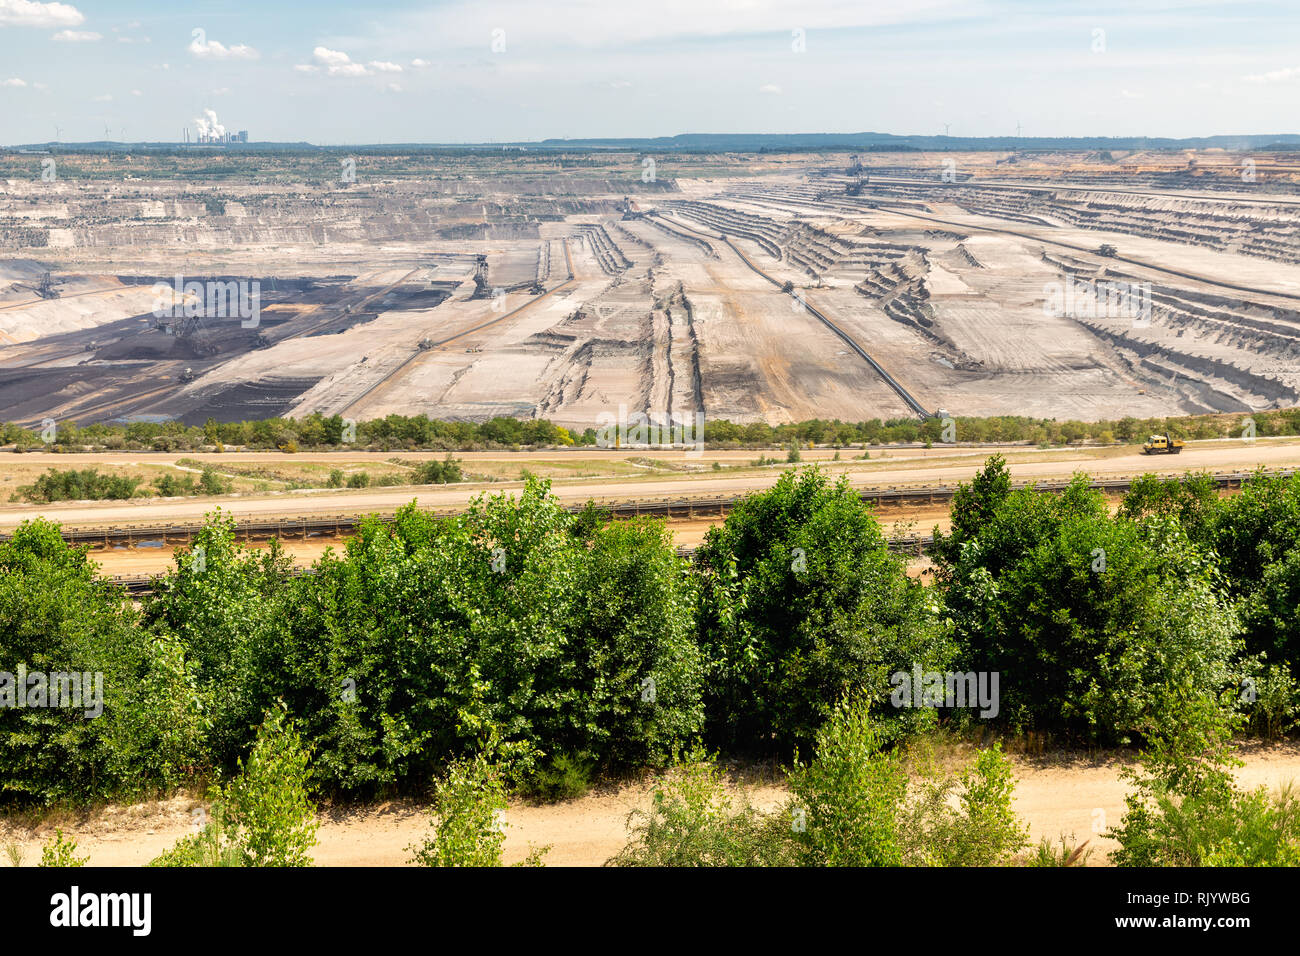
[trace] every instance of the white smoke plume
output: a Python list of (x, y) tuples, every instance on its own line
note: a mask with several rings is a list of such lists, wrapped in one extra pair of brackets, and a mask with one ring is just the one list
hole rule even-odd
[(216, 112), (211, 109), (206, 109), (203, 116), (194, 118), (194, 122), (197, 128), (200, 140), (207, 138), (221, 138), (226, 134), (226, 128), (219, 122)]

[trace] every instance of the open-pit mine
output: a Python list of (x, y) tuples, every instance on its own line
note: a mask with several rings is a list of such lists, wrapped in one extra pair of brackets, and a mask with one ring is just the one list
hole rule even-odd
[[(42, 421), (234, 420), (324, 413), (363, 421), (397, 413), (441, 419), (541, 418), (582, 430), (621, 408), (670, 418), (781, 422), (1011, 414), (1081, 419), (1263, 410), (1300, 403), (1300, 169), (1282, 154), (1231, 155), (1221, 151), (704, 154), (643, 155), (605, 150), (371, 150), (351, 158), (318, 151), (138, 151), (0, 156), (0, 419), (38, 427)], [(219, 308), (212, 291), (248, 303), (252, 309)]]

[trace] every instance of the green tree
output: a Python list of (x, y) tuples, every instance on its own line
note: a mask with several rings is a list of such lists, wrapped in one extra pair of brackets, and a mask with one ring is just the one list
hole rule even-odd
[[(879, 701), (888, 697), (890, 674), (918, 665), (944, 667), (952, 648), (932, 595), (907, 577), (904, 559), (892, 554), (871, 511), (843, 479), (833, 485), (816, 469), (784, 472), (772, 490), (743, 499), (720, 527), (713, 528), (695, 556), (700, 588), (697, 608), (699, 639), (710, 672), (704, 695), (711, 737), (719, 746), (785, 750), (808, 742), (845, 692), (859, 690)], [(921, 710), (896, 713), (889, 726), (929, 719)]]
[(212, 760), (220, 767), (231, 768), (252, 743), (253, 730), (276, 699), (291, 688), (294, 678), (283, 662), (283, 636), (287, 620), (294, 615), (294, 598), (290, 584), (292, 563), (275, 541), (266, 549), (252, 549), (235, 542), (235, 521), (218, 510), (209, 516), (203, 529), (194, 536), (190, 550), (175, 553), (173, 570), (157, 579), (155, 588), (143, 603), (143, 621), (150, 631), (176, 641), (184, 650), (187, 672), (194, 685), (207, 723), (206, 743)]
[[(0, 542), (0, 670), (13, 678), (0, 681), (0, 787), (11, 801), (48, 803), (58, 799), (98, 798), (179, 784), (201, 762), (200, 716), (179, 643), (167, 635), (153, 636), (140, 627), (137, 613), (122, 591), (100, 579), (84, 548), (67, 546), (56, 524), (40, 520), (21, 524), (8, 541)], [(25, 695), (27, 706), (17, 707), (17, 694)]]

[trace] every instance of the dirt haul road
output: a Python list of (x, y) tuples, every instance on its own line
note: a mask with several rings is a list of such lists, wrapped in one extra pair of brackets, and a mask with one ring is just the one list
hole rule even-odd
[[(205, 498), (62, 504), (52, 507), (7, 507), (0, 511), (0, 529), (16, 527), (21, 521), (42, 516), (70, 525), (95, 525), (195, 521), (218, 507), (237, 518), (389, 512), (413, 500), (426, 509), (462, 509), (479, 493), (516, 490), (519, 482), (493, 483), (359, 491), (290, 492), (262, 497), (222, 496)], [(1180, 456), (1148, 456), (1135, 452), (1094, 459), (1082, 453), (1066, 453), (1064, 458), (1046, 454), (1010, 462), (1009, 468), (1015, 480), (1043, 480), (1067, 478), (1077, 470), (1097, 477), (1151, 473), (1174, 474), (1192, 471), (1250, 471), (1258, 467), (1279, 468), (1300, 466), (1300, 439), (1282, 441), (1189, 443)], [(734, 496), (770, 488), (785, 466), (775, 466), (759, 474), (720, 477), (712, 473), (643, 479), (584, 479), (554, 482), (553, 490), (564, 502), (653, 500)], [(854, 487), (955, 485), (970, 480), (982, 466), (983, 456), (966, 454), (963, 460), (927, 465), (914, 462), (904, 465), (890, 460), (831, 464), (824, 469), (832, 475), (847, 474)]]
[[(1043, 758), (1013, 758), (1017, 779), (1014, 810), (1029, 827), (1032, 844), (1044, 837), (1055, 842), (1062, 834), (1080, 843), (1087, 839), (1092, 852), (1089, 865), (1107, 865), (1106, 853), (1117, 845), (1096, 832), (1119, 824), (1128, 787), (1118, 778), (1123, 762), (1115, 757), (1069, 760), (1051, 756)], [(507, 814), (506, 863), (522, 860), (530, 846), (551, 845), (545, 860), (548, 865), (597, 866), (618, 852), (625, 843), (627, 814), (650, 805), (650, 786), (645, 782), (595, 792), (575, 801), (543, 807), (513, 802)], [(52, 837), (55, 824), (76, 842), (91, 866), (140, 866), (194, 831), (194, 809), (202, 805), (196, 799), (181, 797), (129, 806), (111, 806), (78, 820), (53, 820), (34, 831), (0, 822), (0, 841), (18, 843), (24, 848), (24, 866), (39, 861), (40, 844)], [(409, 861), (408, 846), (421, 840), (430, 827), (426, 808), (410, 801), (322, 814), (314, 862), (327, 866), (399, 866)], [(1300, 777), (1300, 743), (1246, 746), (1240, 751), (1246, 765), (1237, 772), (1238, 781), (1248, 789), (1263, 785), (1273, 789)], [(787, 797), (784, 786), (770, 783), (744, 788), (752, 804), (767, 811), (779, 807)]]

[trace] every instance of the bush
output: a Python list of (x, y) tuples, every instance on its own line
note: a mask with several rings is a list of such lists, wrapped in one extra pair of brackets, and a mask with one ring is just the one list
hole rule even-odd
[(1119, 515), (1135, 521), (1148, 517), (1175, 518), (1192, 542), (1207, 545), (1220, 505), (1216, 485), (1211, 475), (1203, 472), (1173, 480), (1146, 474), (1133, 481), (1123, 500)]
[(607, 865), (632, 866), (875, 866), (889, 865), (976, 866), (1012, 863), (1026, 843), (1026, 829), (1010, 810), (1014, 786), (1009, 764), (998, 748), (980, 751), (971, 767), (955, 778), (928, 772), (913, 793), (898, 756), (881, 750), (878, 728), (872, 725), (865, 703), (842, 701), (819, 733), (817, 754), (809, 764), (796, 763), (788, 775), (791, 798), (783, 808), (767, 814), (753, 809), (743, 797), (732, 798), (714, 761), (695, 751), (678, 769), (661, 777), (654, 788), (651, 808), (628, 815), (629, 842)]
[[(432, 815), (432, 832), (419, 844), (407, 848), (413, 852), (411, 862), (417, 865), (440, 867), (501, 867), (506, 826), (506, 790), (501, 770), (481, 753), (469, 759), (453, 761), (445, 777), (437, 783)], [(547, 848), (530, 848), (530, 853), (520, 866), (540, 866)]]
[(628, 817), (629, 843), (607, 862), (608, 866), (681, 867), (776, 866), (795, 863), (789, 820), (778, 815), (764, 816), (742, 799), (736, 806), (715, 763), (696, 750), (679, 767), (659, 777), (653, 790), (650, 810), (633, 810)]
[(1063, 833), (1059, 839), (1059, 849), (1050, 842), (1047, 838), (1043, 837), (1025, 864), (1029, 867), (1057, 867), (1086, 866), (1093, 850), (1087, 848), (1088, 841), (1077, 845), (1073, 843), (1073, 834), (1069, 839)]
[(317, 844), (315, 810), (307, 796), (308, 754), (285, 714), (277, 708), (267, 713), (247, 762), (240, 764), (240, 772), (213, 800), (212, 820), (198, 834), (184, 838), (149, 865), (156, 866), (306, 867), (312, 864), (310, 849)]
[(346, 484), (348, 488), (355, 489), (367, 488), (370, 484), (370, 476), (368, 472), (360, 471), (362, 472), (356, 472), (348, 476)]
[(691, 600), (683, 565), (662, 525), (644, 520), (595, 529), (585, 541), (574, 534), (575, 517), (562, 508), (545, 483), (533, 481), (518, 496), (479, 497), (465, 515), (438, 521), (408, 505), (391, 525), (368, 521), (348, 543), (344, 557), (325, 556), (314, 576), (298, 580), (294, 613), (285, 615), (284, 660), (269, 668), (294, 686), (284, 696), (317, 747), (316, 771), (322, 786), (364, 793), (431, 775), (446, 759), (475, 752), (490, 732), (521, 756), (509, 769), (526, 778), (534, 753), (584, 754), (602, 767), (651, 765), (667, 760), (676, 744), (699, 732), (702, 721), (700, 657), (692, 641)]
[(143, 622), (150, 631), (177, 643), (184, 649), (186, 674), (204, 714), (207, 750), (211, 760), (220, 768), (233, 768), (238, 757), (248, 751), (255, 727), (277, 698), (291, 691), (293, 677), (284, 660), (283, 633), (296, 599), (290, 583), (291, 563), (275, 541), (265, 550), (246, 547), (234, 541), (235, 521), (218, 511), (209, 517), (203, 529), (195, 535), (189, 552), (176, 551), (173, 570), (157, 579), (155, 589), (143, 602)]
[(73, 868), (85, 866), (90, 857), (76, 857), (77, 844), (75, 840), (65, 840), (62, 830), (56, 830), (55, 838), (46, 843), (42, 848), (40, 867), (50, 867)]
[(904, 848), (904, 866), (988, 866), (1009, 864), (1027, 844), (1027, 827), (1016, 818), (1011, 806), (1014, 789), (1011, 766), (998, 745), (978, 753), (972, 766), (956, 777), (931, 774), (922, 779), (901, 815), (899, 822), (900, 840)]
[(222, 495), (230, 493), (233, 486), (232, 482), (222, 478), (212, 467), (203, 467), (199, 481), (199, 490), (202, 495)]
[(178, 476), (170, 473), (166, 473), (154, 479), (153, 483), (159, 496), (164, 497), (178, 497), (191, 495), (195, 493), (194, 481), (191, 475)]
[[(843, 478), (832, 486), (818, 470), (786, 471), (770, 491), (743, 499), (720, 527), (712, 528), (697, 554), (699, 641), (710, 669), (705, 698), (711, 739), (720, 746), (788, 751), (809, 741), (845, 692), (858, 691), (877, 701), (888, 698), (890, 674), (919, 665), (944, 669), (951, 655), (951, 643), (929, 591), (907, 577), (905, 560), (891, 553), (872, 513)], [(919, 709), (895, 711), (884, 726), (886, 734), (923, 725), (934, 713)]]
[[(67, 546), (55, 524), (40, 520), (22, 524), (0, 548), (0, 670), (5, 676), (0, 679), (0, 789), (10, 801), (47, 803), (64, 798), (81, 800), (174, 785), (185, 779), (201, 760), (201, 717), (190, 687), (180, 644), (170, 635), (152, 635), (139, 626), (138, 613), (118, 589), (99, 578), (84, 549)], [(57, 691), (64, 706), (53, 706)], [(24, 694), (27, 706), (15, 706)]]
[(123, 500), (133, 498), (143, 479), (116, 475), (101, 474), (94, 468), (79, 470), (61, 470), (50, 468), (46, 473), (38, 477), (34, 485), (19, 487), (19, 494), (33, 502), (44, 503), (66, 500)]
[(528, 782), (527, 791), (528, 795), (542, 802), (556, 802), (575, 799), (582, 796), (590, 789), (592, 776), (595, 766), (592, 761), (584, 757), (558, 754), (546, 765), (537, 769)]
[(1288, 552), (1300, 546), (1300, 475), (1278, 477), (1256, 474), (1246, 481), (1239, 494), (1223, 500), (1209, 533), (1210, 542), (1218, 555), (1225, 582), (1235, 596), (1253, 593), (1262, 580), (1269, 565), (1284, 560)]
[(907, 791), (907, 778), (896, 756), (881, 751), (878, 730), (873, 726), (866, 706), (840, 703), (817, 735), (816, 759), (805, 765), (796, 760), (789, 777), (792, 816), (803, 825), (794, 827), (794, 838), (802, 865), (821, 866), (891, 866), (903, 863), (903, 848), (899, 832), (899, 813)]
[(1114, 864), (1122, 866), (1300, 866), (1300, 798), (1289, 784), (1271, 795), (1264, 786), (1249, 792), (1239, 789), (1229, 769), (1241, 762), (1231, 755), (1228, 740), (1233, 720), (1192, 697), (1152, 737), (1151, 746), (1143, 755), (1140, 768), (1123, 772), (1133, 785), (1121, 824), (1108, 833), (1121, 847), (1110, 854)]
[(1188, 682), (1211, 698), (1236, 681), (1234, 661), (1240, 650), (1238, 615), (1215, 589), (1216, 575), (1210, 557), (1190, 543), (1174, 518), (1146, 518), (1142, 522), (1109, 518), (1102, 500), (1081, 475), (1061, 496), (997, 488), (998, 464), (991, 461), (984, 487), (994, 492), (970, 495), (942, 551), (939, 579), (966, 654), (977, 670), (999, 673), (1002, 696), (999, 719), (1015, 728), (1062, 732), (1097, 743), (1126, 743), (1149, 731), (1170, 687)]
[(463, 478), (459, 460), (454, 459), (449, 453), (443, 462), (433, 461), (423, 462), (416, 466), (413, 478), (413, 484), (442, 484), (460, 482)]

